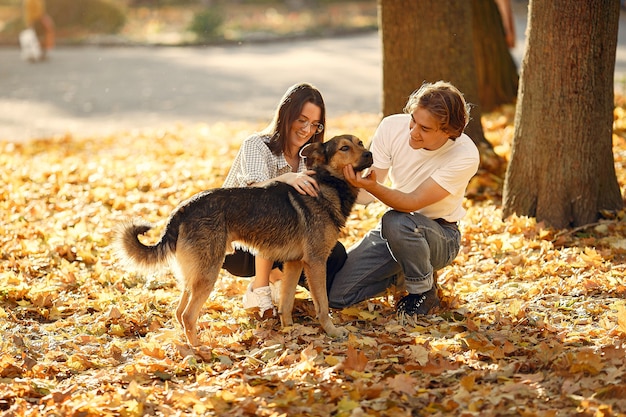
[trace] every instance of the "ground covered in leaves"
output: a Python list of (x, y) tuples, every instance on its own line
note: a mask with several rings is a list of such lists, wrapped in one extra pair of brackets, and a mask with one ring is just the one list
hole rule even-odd
[[(502, 219), (499, 196), (502, 180), (483, 171), (472, 181), (466, 203), (468, 214), (462, 223), (463, 249), (454, 264), (442, 270), (439, 278), (445, 305), (435, 314), (404, 326), (395, 319), (393, 293), (332, 314), (352, 333), (343, 341), (325, 336), (312, 316), (312, 304), (305, 289), (299, 291), (294, 326), (283, 330), (275, 320), (257, 321), (242, 309), (241, 296), (248, 281), (223, 273), (201, 316), (201, 348), (187, 346), (173, 315), (179, 291), (171, 273), (141, 276), (125, 271), (114, 257), (111, 245), (116, 222), (129, 215), (138, 215), (163, 227), (165, 218), (178, 202), (204, 189), (220, 186), (242, 139), (261, 126), (234, 123), (121, 133), (106, 137), (57, 137), (20, 144), (0, 143), (0, 415), (127, 416), (157, 415), (306, 416), (626, 416), (626, 237), (626, 221), (616, 218), (574, 231), (551, 230), (526, 217)], [(512, 135), (512, 110), (484, 116), (487, 137), (506, 158)], [(357, 206), (341, 239), (348, 247), (375, 223), (383, 210), (382, 205)], [(369, 139), (379, 119), (373, 115), (355, 115), (329, 120), (329, 135), (347, 132)], [(614, 151), (620, 185), (626, 187), (623, 109), (616, 108)]]

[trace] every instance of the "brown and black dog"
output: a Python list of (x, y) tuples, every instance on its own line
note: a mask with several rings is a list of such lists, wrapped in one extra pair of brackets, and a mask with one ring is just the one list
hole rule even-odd
[(358, 189), (352, 186), (344, 179), (343, 168), (350, 164), (357, 172), (372, 166), (372, 155), (357, 137), (350, 135), (339, 135), (324, 143), (307, 144), (301, 151), (319, 186), (318, 197), (299, 194), (292, 186), (281, 182), (274, 182), (264, 187), (222, 188), (201, 192), (180, 204), (172, 213), (159, 242), (149, 247), (139, 241), (138, 236), (150, 230), (152, 226), (140, 220), (127, 221), (121, 225), (117, 241), (121, 257), (137, 269), (153, 269), (173, 262), (183, 292), (175, 315), (183, 329), (188, 343), (198, 345), (196, 323), (203, 305), (213, 289), (226, 253), (231, 252), (233, 244), (247, 248), (265, 258), (284, 262), (284, 275), (279, 310), (282, 326), (293, 325), (292, 313), (298, 280), (303, 269), (305, 273), (318, 318), (322, 327), (328, 335), (335, 337), (346, 336), (347, 330), (334, 326), (330, 317), (326, 287), (326, 261), (335, 244), (356, 200)]

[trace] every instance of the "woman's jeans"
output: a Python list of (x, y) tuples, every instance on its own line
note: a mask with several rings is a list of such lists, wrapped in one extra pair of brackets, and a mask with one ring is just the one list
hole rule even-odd
[(329, 305), (333, 308), (343, 308), (373, 297), (378, 296), (395, 283), (400, 274), (404, 275), (406, 290), (412, 294), (419, 294), (430, 290), (433, 285), (433, 272), (443, 268), (453, 262), (460, 250), (460, 232), (456, 223), (450, 223), (440, 219), (432, 220), (418, 213), (407, 213), (391, 210), (385, 213), (376, 228), (367, 233), (359, 243), (348, 251), (348, 257), (345, 263), (335, 276), (329, 294)]

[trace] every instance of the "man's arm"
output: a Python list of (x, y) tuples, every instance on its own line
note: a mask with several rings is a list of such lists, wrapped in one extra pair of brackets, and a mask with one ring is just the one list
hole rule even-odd
[(387, 170), (379, 170), (375, 167), (367, 176), (363, 177), (355, 173), (351, 166), (344, 167), (344, 176), (352, 185), (361, 188), (360, 197), (363, 190), (393, 209), (404, 212), (412, 212), (435, 203), (451, 194), (431, 178), (426, 180), (409, 194), (398, 190), (392, 189), (378, 182), (377, 177), (379, 171), (386, 176)]

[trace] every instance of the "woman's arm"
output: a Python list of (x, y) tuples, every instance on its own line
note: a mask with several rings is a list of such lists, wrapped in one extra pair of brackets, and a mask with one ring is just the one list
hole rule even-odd
[(285, 173), (275, 178), (250, 184), (250, 186), (262, 187), (267, 185), (272, 182), (276, 181), (283, 182), (291, 186), (301, 194), (316, 197), (318, 196), (319, 187), (315, 179), (311, 175), (315, 174), (315, 171), (310, 170), (297, 173), (291, 172)]
[(290, 185), (300, 193), (317, 197), (319, 188), (315, 179), (311, 176), (316, 172), (312, 171), (294, 172), (289, 172), (273, 177), (275, 171), (271, 169), (276, 163), (276, 157), (272, 154), (267, 146), (260, 137), (253, 135), (245, 140), (242, 144), (236, 162), (237, 166), (234, 165), (232, 169), (236, 170), (244, 183), (239, 185), (259, 187), (263, 187), (275, 181), (283, 182)]

